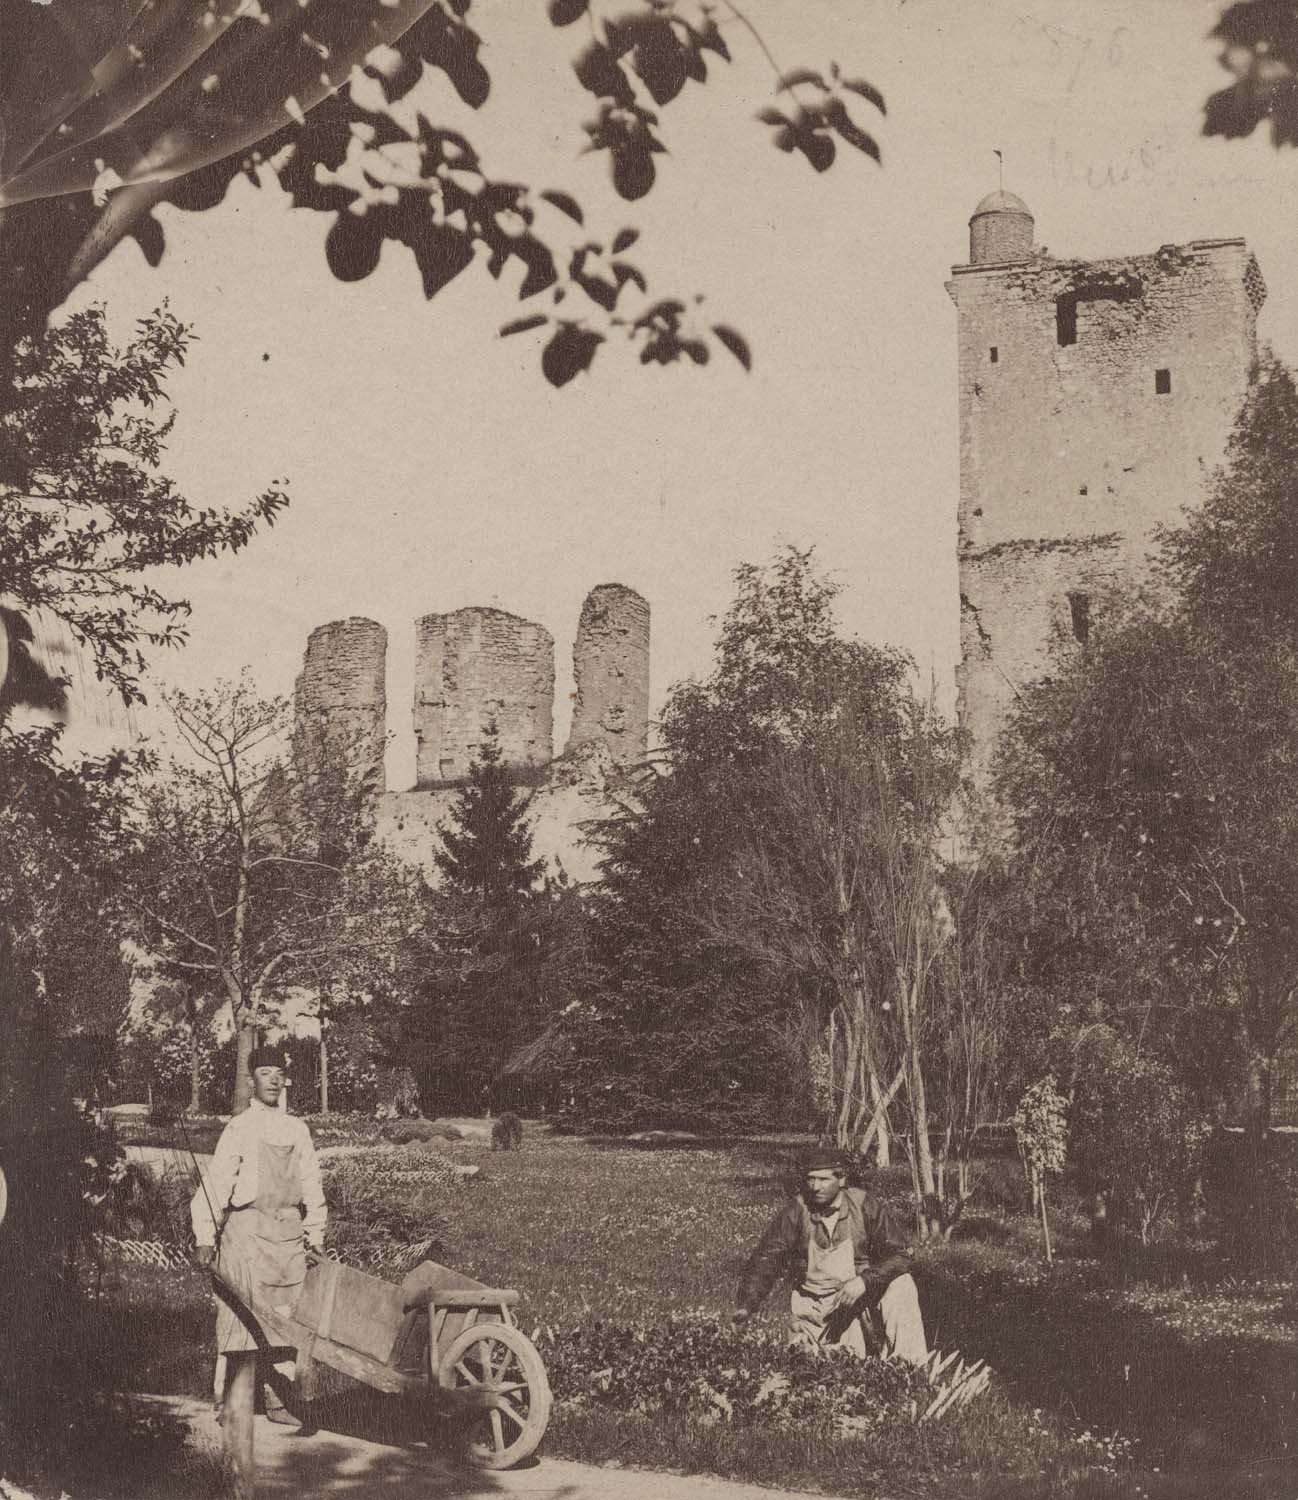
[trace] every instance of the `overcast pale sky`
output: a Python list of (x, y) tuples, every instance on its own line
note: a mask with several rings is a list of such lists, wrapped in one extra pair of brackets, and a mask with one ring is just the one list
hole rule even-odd
[(577, 192), (597, 233), (634, 223), (644, 234), (634, 253), (656, 292), (703, 290), (713, 313), (748, 334), (757, 360), (751, 376), (723, 355), (705, 368), (642, 369), (630, 353), (612, 349), (562, 392), (542, 380), (536, 336), (495, 337), (517, 306), (510, 289), (472, 268), (429, 304), (406, 251), (388, 245), (376, 274), (356, 285), (334, 282), (323, 259), (326, 216), (291, 210), (276, 188), (238, 183), (220, 208), (193, 216), (164, 208), (169, 251), (157, 271), (127, 242), (77, 296), (103, 300), (120, 329), (165, 297), (201, 340), (170, 389), (180, 412), (169, 467), (197, 502), (236, 503), (285, 475), (293, 498), (289, 514), (245, 552), (171, 578), (194, 602), (189, 649), (159, 663), (166, 680), (190, 686), (251, 664), (266, 691), (290, 691), (308, 631), (331, 618), (366, 614), (388, 627), (392, 784), (409, 784), (414, 764), (410, 712), (415, 616), (472, 604), (496, 605), (544, 623), (555, 636), (559, 677), (558, 745), (566, 735), (571, 641), (583, 595), (597, 582), (624, 581), (652, 603), (654, 706), (674, 679), (707, 667), (712, 615), (725, 608), (736, 563), (765, 558), (783, 541), (814, 545), (843, 583), (842, 618), (854, 632), (904, 647), (948, 684), (957, 649), (955, 316), (942, 282), (967, 255), (967, 217), (996, 180), (995, 147), (1005, 152), (1005, 181), (1035, 212), (1038, 240), (1059, 257), (1150, 252), (1162, 243), (1243, 234), (1257, 254), (1271, 292), (1259, 330), (1288, 359), (1298, 361), (1298, 158), (1257, 139), (1228, 145), (1199, 135), (1203, 99), (1226, 81), (1208, 36), (1220, 4), (1170, 0), (750, 0), (745, 8), (783, 66), (839, 64), (868, 77), (887, 97), (883, 169), (849, 152), (823, 177), (773, 149), (752, 112), (771, 97), (771, 69), (742, 27), (726, 28), (736, 60), (662, 112), (672, 149), (649, 199), (623, 205), (610, 190), (603, 158), (578, 156), (589, 101), (570, 73), (579, 30), (551, 31), (537, 2), (477, 0), (494, 94), (467, 127), (491, 172)]

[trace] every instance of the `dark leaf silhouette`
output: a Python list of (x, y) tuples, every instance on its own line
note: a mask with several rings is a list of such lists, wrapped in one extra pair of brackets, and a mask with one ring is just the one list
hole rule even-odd
[(341, 281), (355, 281), (367, 277), (378, 266), (383, 240), (382, 231), (373, 217), (368, 215), (363, 218), (344, 214), (332, 227), (326, 239), (326, 254), (330, 270)]
[(836, 154), (836, 148), (827, 128), (825, 113), (820, 110), (803, 109), (791, 118), (774, 109), (763, 109), (757, 117), (764, 122), (777, 127), (774, 142), (778, 149), (787, 153), (801, 151), (817, 172), (824, 172), (832, 165)]
[(129, 232), (138, 244), (148, 264), (152, 267), (156, 267), (160, 264), (165, 248), (165, 239), (162, 227), (158, 220), (150, 214), (137, 220), (133, 223)]
[(626, 228), (619, 231), (614, 238), (611, 248), (613, 253), (621, 253), (635, 244), (639, 237), (639, 231), (632, 228)]
[(701, 26), (694, 29), (699, 49), (710, 51), (728, 61), (731, 59), (731, 54), (714, 18), (710, 14)]
[(752, 355), (748, 344), (735, 330), (725, 325), (717, 324), (712, 327), (713, 334), (734, 356), (747, 372), (752, 370)]
[(651, 152), (663, 149), (659, 144), (649, 147), (637, 144), (628, 144), (614, 153), (613, 168), (613, 179), (616, 191), (626, 200), (633, 201), (644, 196), (652, 189), (656, 176)]
[(1205, 104), (1203, 131), (1205, 135), (1236, 139), (1249, 136), (1264, 119), (1270, 121), (1273, 146), (1298, 145), (1298, 13), (1293, 4), (1275, 0), (1243, 0), (1226, 8), (1212, 35), (1222, 42), (1221, 64), (1236, 77), (1232, 85), (1213, 94)]
[(860, 128), (853, 122), (841, 100), (834, 98), (826, 105), (826, 118), (841, 138), (877, 162), (881, 160), (880, 148), (872, 136)]
[(883, 95), (873, 86), (863, 79), (840, 79), (839, 87), (856, 94), (865, 99), (876, 107), (882, 115), (887, 113)]
[(589, 369), (598, 346), (604, 342), (604, 335), (570, 324), (563, 324), (544, 348), (542, 356), (542, 367), (545, 377), (556, 387), (563, 387), (578, 374)]
[(505, 337), (532, 330), (545, 325), (549, 320), (545, 314), (536, 314), (509, 322), (500, 328), (499, 333), (501, 337)]
[(635, 39), (631, 54), (632, 67), (644, 83), (655, 103), (660, 106), (668, 103), (678, 95), (687, 78), (682, 46), (671, 24), (665, 16), (643, 17), (635, 27), (626, 29)]
[(431, 298), (471, 265), (474, 259), (472, 245), (463, 234), (429, 223), (419, 225), (418, 234), (407, 240), (420, 273), (424, 296)]
[(578, 20), (588, 9), (588, 0), (549, 0), (548, 13), (551, 23), (557, 27), (564, 27)]
[(514, 243), (513, 252), (527, 267), (527, 272), (519, 292), (520, 299), (525, 299), (553, 286), (559, 278), (554, 259), (549, 247), (533, 236), (528, 234)]
[(646, 279), (637, 267), (627, 262), (621, 261), (612, 262), (612, 269), (616, 278), (619, 289), (629, 280), (643, 293), (647, 293), (648, 288)]
[(584, 224), (584, 217), (583, 212), (576, 200), (566, 193), (548, 189), (543, 191), (538, 195), (580, 225)]
[(608, 99), (627, 107), (633, 106), (635, 102), (634, 90), (630, 80), (612, 52), (604, 45), (595, 43), (584, 50), (574, 62), (574, 70), (579, 81), (585, 89), (598, 99)]
[(462, 15), (448, 15), (440, 5), (434, 5), (410, 31), (405, 51), (445, 73), (463, 101), (474, 108), (479, 108), (487, 99), (490, 89), (490, 77), (478, 58), (482, 38), (463, 21)]
[(645, 195), (653, 186), (655, 174), (652, 156), (666, 149), (651, 129), (659, 119), (653, 112), (636, 105), (625, 107), (603, 99), (597, 120), (587, 122), (585, 128), (589, 137), (589, 150), (608, 150), (612, 158), (614, 186), (622, 197), (633, 200)]

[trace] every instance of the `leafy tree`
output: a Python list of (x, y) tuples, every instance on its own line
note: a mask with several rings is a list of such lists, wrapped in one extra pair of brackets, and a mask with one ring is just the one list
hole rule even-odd
[[(130, 0), (61, 0), (56, 8), (15, 0), (0, 0), (0, 27), (7, 40), (0, 82), (0, 212), (0, 351), (39, 331), (49, 312), (126, 234), (135, 237), (152, 265), (164, 255), (164, 233), (151, 211), (162, 201), (198, 211), (220, 202), (235, 176), (271, 166), (298, 205), (334, 215), (325, 250), (333, 273), (347, 281), (371, 274), (388, 240), (410, 249), (430, 297), (481, 257), (493, 277), (516, 265), (529, 315), (505, 331), (546, 326), (543, 373), (558, 386), (589, 367), (597, 350), (615, 335), (632, 340), (643, 362), (707, 361), (712, 339), (748, 364), (745, 340), (677, 297), (651, 297), (641, 270), (625, 258), (635, 230), (591, 234), (573, 197), (493, 176), (460, 126), (463, 110), (449, 109), (422, 84), (426, 73), (442, 74), (466, 109), (480, 109), (491, 91), (488, 42), (474, 27), (482, 6), (460, 0), (169, 0), (141, 9)], [(547, 15), (557, 29), (581, 23), (573, 70), (594, 111), (572, 140), (607, 156), (619, 195), (637, 200), (654, 186), (656, 156), (667, 149), (659, 112), (731, 55), (727, 35), (741, 29), (767, 50), (744, 13), (733, 3), (622, 0), (610, 9), (592, 0), (551, 0)], [(879, 161), (879, 144), (862, 122), (885, 107), (876, 88), (831, 67), (775, 72), (777, 103), (759, 112), (780, 151), (801, 153), (818, 172), (830, 167), (840, 143)]]
[(1050, 1177), (1059, 1175), (1063, 1171), (1068, 1134), (1067, 1105), (1052, 1074), (1028, 1087), (1019, 1103), (1011, 1120), (1020, 1153), (1032, 1187), (1034, 1209), (1039, 1209), (1047, 1264), (1053, 1261), (1047, 1210), (1047, 1184)]
[(143, 833), (129, 894), (140, 944), (170, 972), (216, 990), (230, 1007), (238, 1045), (233, 1110), (245, 1107), (250, 1091), (245, 1062), (272, 1016), (273, 978), (290, 954), (274, 916), (278, 893), (274, 867), (281, 857), (271, 842), (275, 832), (271, 806), (265, 794), (287, 726), (288, 705), (283, 699), (260, 699), (247, 674), (237, 683), (221, 683), (210, 691), (173, 694), (166, 700), (187, 760), (175, 759), (142, 793)]
[(293, 985), (311, 988), (319, 999), (324, 1050), (331, 999), (337, 1009), (361, 997), (369, 985), (394, 978), (400, 948), (423, 918), (419, 893), (410, 875), (372, 841), (372, 791), (365, 777), (352, 778), (346, 745), (334, 757), (298, 764), (287, 777), (281, 761), (288, 724), (288, 704), (282, 699), (262, 699), (247, 674), (237, 683), (220, 683), (211, 691), (171, 694), (167, 700), (185, 754), (142, 792), (143, 834), (129, 890), (138, 939), (166, 973), (213, 991), (230, 1007), (237, 1042), (233, 1109), (245, 1106), (251, 1089), (245, 1061), (256, 1043), (276, 1023), (285, 991)]
[(1298, 430), (1298, 396), (1288, 375), (1272, 365), (1263, 371), (1244, 411), (1216, 488), (1199, 513), (1164, 538), (1164, 593), (1123, 607), (1114, 600), (1087, 647), (1061, 663), (1055, 677), (1026, 692), (999, 763), (1001, 795), (1014, 812), (1017, 869), (1038, 895), (1025, 958), (1029, 980), (1042, 983), (1070, 968), (1074, 1026), (1108, 1023), (1170, 1062), (1203, 1110), (1244, 1106), (1259, 1250), (1267, 1244), (1265, 1199), (1272, 1076), (1298, 1014), (1298, 919), (1293, 894), (1298, 876), (1297, 762), (1298, 645), (1287, 588), (1292, 575), (1297, 495), (1285, 462)]
[[(811, 1071), (830, 1023), (840, 1050), (832, 1083), (837, 1127), (856, 1138), (881, 1122), (880, 1100), (895, 1098), (894, 1069), (881, 1028), (877, 933), (862, 893), (877, 876), (879, 822), (867, 822), (869, 766), (877, 768), (876, 792), (907, 760), (911, 734), (923, 735), (924, 715), (907, 695), (903, 656), (840, 638), (834, 617), (836, 586), (817, 571), (811, 553), (788, 548), (766, 568), (745, 565), (736, 572), (736, 597), (719, 627), (713, 673), (674, 688), (663, 717), (664, 759), (642, 789), (640, 809), (602, 827), (605, 881), (593, 900), (595, 990), (567, 1023), (575, 1042), (572, 1093), (576, 1114), (607, 1123), (735, 1123), (808, 1113)], [(915, 790), (902, 776), (890, 795), (905, 797)]]
[[(158, 471), (175, 415), (164, 408), (167, 374), (183, 363), (192, 334), (165, 309), (142, 319), (130, 344), (120, 349), (109, 340), (102, 308), (91, 308), (17, 344), (0, 408), (0, 576), (4, 582), (7, 632), (21, 648), (25, 612), (42, 611), (62, 619), (89, 651), (98, 674), (128, 702), (139, 696), (138, 677), (145, 667), (144, 648), (181, 644), (188, 604), (163, 594), (154, 581), (157, 568), (239, 550), (288, 503), (282, 489), (270, 488), (243, 510), (198, 510)], [(26, 657), (27, 679), (15, 674), (6, 695), (50, 705), (57, 697)]]
[(329, 1114), (335, 1059), (331, 1039), (335, 1034), (345, 1045), (338, 1078), (346, 1092), (376, 1059), (379, 1046), (374, 1024), (378, 1009), (401, 1004), (410, 994), (429, 919), (429, 894), (421, 873), (393, 856), (375, 837), (376, 781), (382, 769), (371, 740), (339, 732), (309, 733), (302, 724), (295, 726), (289, 771), (270, 802), (276, 820), (269, 839), (277, 854), (276, 922), (287, 957), (275, 976), (278, 987), (301, 986), (314, 992), (320, 1039), (316, 1058), (319, 1112)]

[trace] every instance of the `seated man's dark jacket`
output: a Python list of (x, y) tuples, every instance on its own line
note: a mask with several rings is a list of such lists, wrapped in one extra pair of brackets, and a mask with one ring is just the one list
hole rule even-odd
[[(903, 1240), (881, 1202), (865, 1190), (848, 1188), (843, 1191), (843, 1210), (835, 1223), (831, 1244), (838, 1244), (851, 1235), (856, 1272), (865, 1283), (867, 1297), (876, 1301), (894, 1278), (910, 1271), (910, 1260)], [(812, 1230), (812, 1216), (802, 1196), (797, 1194), (782, 1207), (766, 1229), (741, 1278), (737, 1299), (738, 1307), (754, 1312), (780, 1278), (799, 1283), (807, 1266), (807, 1249)]]

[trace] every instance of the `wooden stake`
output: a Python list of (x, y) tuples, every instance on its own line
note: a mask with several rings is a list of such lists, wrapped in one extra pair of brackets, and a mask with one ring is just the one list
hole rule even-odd
[(254, 1500), (256, 1481), (254, 1442), (254, 1415), (256, 1388), (257, 1352), (228, 1353), (223, 1416), (224, 1449), (232, 1485), (232, 1500)]

